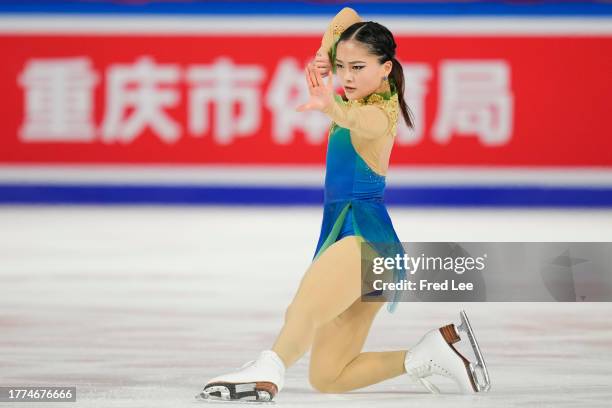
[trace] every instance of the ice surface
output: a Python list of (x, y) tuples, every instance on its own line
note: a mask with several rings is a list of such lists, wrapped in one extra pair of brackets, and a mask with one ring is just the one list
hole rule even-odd
[[(207, 379), (242, 365), (272, 345), (292, 296), (313, 255), (320, 226), (321, 208), (199, 207), (1, 207), (0, 216), (0, 386), (57, 385), (77, 386), (77, 403), (50, 404), (54, 407), (181, 407), (208, 404), (193, 399)], [(403, 303), (393, 315), (382, 309), (373, 325), (364, 350), (404, 350), (416, 342), (426, 330), (457, 320), (460, 308), (467, 309), (490, 370), (493, 390), (488, 394), (474, 396), (452, 395), (433, 396), (403, 376), (345, 394), (320, 394), (307, 383), (308, 354), (287, 371), (286, 385), (276, 401), (279, 407), (320, 407), (369, 406), (384, 407), (610, 407), (612, 398), (612, 310), (611, 303)], [(390, 208), (392, 219), (402, 241), (612, 241), (612, 211), (437, 210)], [(0, 403), (0, 406), (43, 407), (45, 403)], [(449, 382), (437, 382), (445, 392), (455, 391)]]

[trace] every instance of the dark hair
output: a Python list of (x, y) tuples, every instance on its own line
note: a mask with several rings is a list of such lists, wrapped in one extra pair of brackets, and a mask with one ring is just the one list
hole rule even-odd
[(376, 22), (369, 21), (365, 22), (359, 22), (351, 25), (341, 34), (331, 53), (331, 66), (335, 68), (336, 47), (340, 42), (350, 40), (355, 40), (365, 45), (371, 54), (378, 56), (378, 60), (380, 64), (390, 61), (392, 62), (392, 69), (389, 80), (392, 87), (394, 86), (397, 92), (400, 108), (404, 119), (409, 128), (414, 128), (414, 122), (411, 117), (411, 113), (404, 99), (404, 80), (403, 69), (400, 63), (395, 57), (396, 44), (392, 34), (387, 28)]

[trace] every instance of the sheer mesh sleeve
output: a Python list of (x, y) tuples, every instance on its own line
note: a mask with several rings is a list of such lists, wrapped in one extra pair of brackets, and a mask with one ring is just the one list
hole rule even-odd
[(356, 11), (349, 7), (345, 7), (333, 18), (324, 35), (321, 44), (321, 48), (328, 54), (337, 39), (343, 31), (354, 23), (362, 21), (361, 17), (357, 13)]
[(370, 138), (376, 138), (385, 134), (389, 126), (389, 119), (383, 108), (375, 105), (368, 105), (350, 104), (346, 103), (336, 96), (331, 104), (323, 110), (335, 123), (342, 127), (352, 130), (361, 137)]

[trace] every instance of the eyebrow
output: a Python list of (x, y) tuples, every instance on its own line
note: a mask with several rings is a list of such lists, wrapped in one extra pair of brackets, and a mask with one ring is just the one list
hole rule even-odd
[[(362, 63), (367, 63), (364, 61), (350, 61), (349, 64)], [(342, 60), (338, 59), (335, 60), (338, 62), (343, 62)]]

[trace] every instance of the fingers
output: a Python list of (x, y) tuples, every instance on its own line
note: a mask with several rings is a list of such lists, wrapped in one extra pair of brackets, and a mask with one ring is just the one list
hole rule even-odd
[(310, 71), (308, 66), (306, 66), (305, 69), (306, 81), (310, 91), (314, 88), (314, 83), (313, 85), (311, 74), (310, 76)]
[(331, 67), (328, 65), (322, 64), (319, 64), (315, 65), (315, 67), (321, 74), (325, 76), (327, 73), (331, 71)]
[(318, 77), (317, 73), (318, 74), (317, 70), (310, 64), (308, 66), (309, 73), (314, 87), (316, 87), (320, 86), (322, 81), (319, 81)]
[(318, 85), (321, 86), (325, 86), (324, 82), (319, 71), (318, 70), (314, 70), (315, 72), (315, 77)]
[(308, 104), (304, 104), (297, 107), (296, 110), (298, 112), (302, 112), (310, 109), (311, 108), (310, 104), (306, 103)]
[(327, 59), (325, 59), (315, 58), (313, 62), (312, 63), (315, 67), (320, 68), (330, 68), (331, 66), (331, 65)]
[[(312, 63), (313, 67), (317, 69), (321, 75), (321, 76), (326, 77), (331, 70), (331, 65), (328, 54), (322, 49), (324, 48), (319, 48), (316, 53), (316, 55)], [(320, 85), (324, 86), (325, 83), (319, 82)]]
[(329, 75), (330, 71), (330, 70), (323, 68), (317, 68), (317, 70), (323, 78), (325, 78)]

